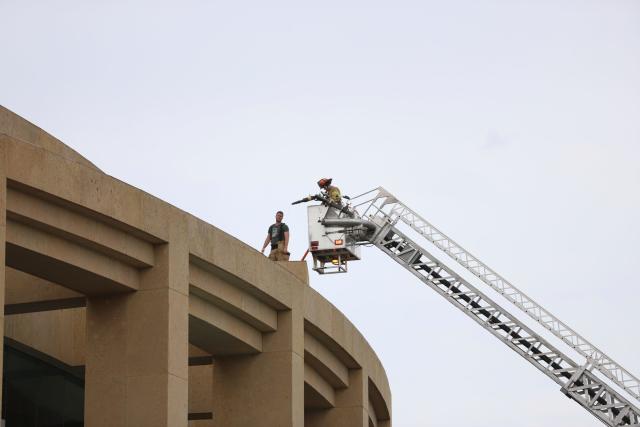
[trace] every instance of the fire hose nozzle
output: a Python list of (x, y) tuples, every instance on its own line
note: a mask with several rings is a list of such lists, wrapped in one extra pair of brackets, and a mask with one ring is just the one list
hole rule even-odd
[(308, 201), (315, 200), (313, 199), (316, 197), (311, 195), (297, 201), (292, 202), (292, 205), (294, 205), (305, 202), (310, 202)]

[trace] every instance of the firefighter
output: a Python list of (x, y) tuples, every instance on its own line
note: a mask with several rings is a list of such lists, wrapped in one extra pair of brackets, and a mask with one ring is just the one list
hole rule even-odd
[(282, 220), (284, 215), (282, 211), (278, 211), (275, 216), (276, 222), (270, 226), (261, 251), (263, 253), (268, 244), (271, 243), (271, 250), (268, 258), (275, 261), (289, 261), (290, 253), (288, 252), (289, 234), (289, 228)]
[(339, 188), (331, 185), (332, 181), (332, 178), (321, 178), (317, 183), (320, 188), (325, 192), (328, 199), (334, 203), (338, 205), (342, 205), (342, 196)]

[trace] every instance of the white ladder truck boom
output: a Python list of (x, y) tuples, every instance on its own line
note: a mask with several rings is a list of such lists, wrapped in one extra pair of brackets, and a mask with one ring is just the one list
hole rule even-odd
[[(608, 426), (640, 426), (640, 380), (503, 278), (385, 190), (380, 187), (355, 197), (353, 206), (333, 203), (324, 195), (311, 196), (294, 203), (315, 200), (322, 204), (308, 207), (310, 250), (314, 263), (314, 270), (321, 274), (347, 272), (347, 262), (360, 259), (359, 245), (372, 244), (390, 257), (558, 384), (562, 392)], [(401, 222), (449, 256), (539, 323), (587, 360), (580, 364), (555, 347), (511, 313), (499, 305), (397, 228)], [(630, 394), (631, 399), (626, 398), (613, 384)], [(594, 369), (606, 377), (597, 376)]]

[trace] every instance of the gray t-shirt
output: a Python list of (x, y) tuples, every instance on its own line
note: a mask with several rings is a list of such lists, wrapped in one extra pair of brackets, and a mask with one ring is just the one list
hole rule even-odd
[(284, 241), (284, 233), (289, 231), (288, 227), (285, 223), (281, 222), (280, 224), (275, 223), (271, 225), (268, 229), (268, 234), (271, 238), (271, 247), (273, 248), (277, 247), (278, 242)]

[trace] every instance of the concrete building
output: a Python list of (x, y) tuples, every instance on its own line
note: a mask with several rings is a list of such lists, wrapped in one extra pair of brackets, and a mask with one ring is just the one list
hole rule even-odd
[(0, 295), (4, 300), (4, 327), (2, 413), (8, 427), (86, 426), (91, 427), (202, 427), (206, 426), (341, 427), (391, 426), (391, 395), (384, 368), (367, 342), (343, 314), (309, 286), (307, 266), (301, 262), (273, 262), (232, 236), (148, 194), (107, 175), (60, 141), (0, 106), (0, 242)]

